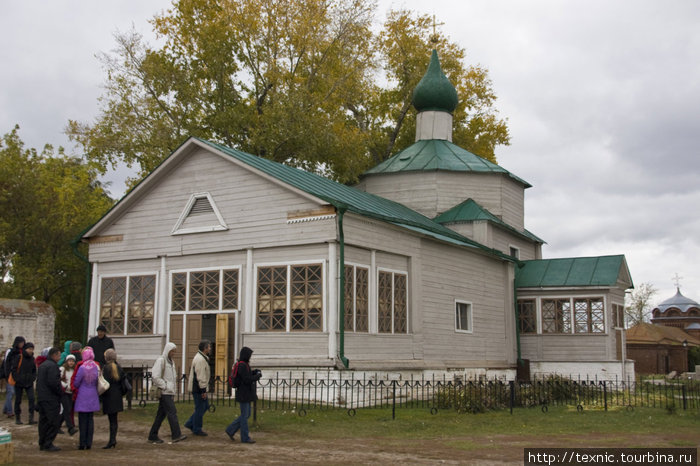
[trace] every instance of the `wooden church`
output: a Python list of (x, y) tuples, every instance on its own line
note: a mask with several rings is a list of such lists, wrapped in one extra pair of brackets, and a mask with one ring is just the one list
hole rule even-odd
[(455, 89), (441, 70), (435, 50), (428, 69), (412, 96), (417, 113), (416, 143), (364, 173), (358, 185), (352, 187), (205, 140), (189, 138), (84, 234), (93, 273), (89, 329), (105, 324), (125, 366), (151, 365), (168, 340), (177, 344), (179, 369), (187, 368), (201, 338), (215, 342), (215, 373), (224, 375), (243, 345), (253, 348), (256, 366), (267, 368), (442, 373), (514, 377), (518, 364), (534, 373), (611, 377), (634, 373), (630, 361), (625, 361), (622, 316), (625, 290), (633, 286), (624, 256), (542, 259), (542, 240), (524, 227), (524, 191), (531, 185), (511, 172), (452, 144), (452, 114), (459, 100)]

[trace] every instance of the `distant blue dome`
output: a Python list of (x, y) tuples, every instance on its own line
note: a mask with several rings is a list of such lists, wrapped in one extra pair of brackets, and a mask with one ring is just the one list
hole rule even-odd
[(700, 304), (689, 298), (688, 298), (681, 294), (680, 290), (677, 287), (677, 294), (670, 298), (665, 300), (658, 305), (656, 309), (663, 312), (671, 308), (676, 308), (683, 312), (687, 312), (691, 308), (700, 308)]

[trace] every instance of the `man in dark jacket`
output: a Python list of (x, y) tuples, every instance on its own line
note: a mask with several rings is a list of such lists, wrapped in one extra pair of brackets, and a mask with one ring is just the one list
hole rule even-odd
[(21, 413), (22, 392), (26, 392), (28, 401), (29, 413), (29, 424), (36, 424), (34, 417), (35, 406), (34, 401), (34, 382), (36, 379), (36, 372), (37, 370), (33, 354), (34, 350), (34, 343), (27, 342), (20, 353), (15, 355), (10, 362), (10, 369), (15, 382), (15, 403), (14, 408), (16, 420), (16, 424), (23, 424), (20, 417)]
[(61, 449), (55, 446), (53, 442), (58, 432), (61, 418), (60, 411), (60, 403), (62, 391), (60, 379), (60, 372), (57, 362), (60, 358), (61, 350), (56, 347), (52, 347), (49, 351), (48, 359), (38, 368), (37, 387), (37, 391), (39, 418), (39, 426), (38, 424), (40, 450), (45, 451), (58, 451)]
[(236, 390), (236, 401), (240, 403), (241, 415), (228, 426), (225, 431), (231, 440), (235, 441), (234, 436), (240, 427), (241, 433), (241, 443), (256, 443), (249, 435), (248, 422), (251, 412), (251, 403), (257, 400), (256, 387), (257, 382), (262, 376), (261, 372), (257, 369), (251, 371), (250, 364), (250, 359), (254, 350), (247, 347), (243, 347), (240, 352), (239, 360), (234, 368), (234, 385), (238, 387)]
[[(104, 354), (107, 349), (115, 349), (112, 339), (106, 336), (106, 327), (100, 324), (97, 328), (97, 336), (92, 337), (88, 342), (87, 346), (89, 346), (93, 349), (94, 355), (94, 361), (99, 363), (101, 368), (104, 366), (105, 362)], [(77, 373), (77, 366), (76, 371)]]

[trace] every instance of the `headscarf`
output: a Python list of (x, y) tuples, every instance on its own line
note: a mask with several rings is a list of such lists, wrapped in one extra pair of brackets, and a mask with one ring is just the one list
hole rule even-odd
[(94, 360), (94, 353), (92, 347), (87, 346), (83, 349), (82, 356), (82, 363), (78, 371), (82, 370), (84, 371), (83, 380), (89, 384), (92, 384), (97, 378), (99, 374), (99, 366)]
[(65, 362), (66, 358), (70, 353), (70, 346), (72, 342), (73, 341), (69, 340), (65, 342), (64, 346), (64, 350), (61, 354), (61, 356), (58, 362), (59, 366), (63, 364)]

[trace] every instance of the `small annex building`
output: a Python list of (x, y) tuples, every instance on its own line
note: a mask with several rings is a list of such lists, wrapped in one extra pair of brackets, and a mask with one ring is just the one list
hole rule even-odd
[(0, 348), (4, 350), (12, 346), (16, 336), (24, 336), (26, 341), (34, 343), (37, 356), (43, 348), (53, 346), (56, 313), (52, 306), (45, 302), (33, 300), (7, 299), (0, 298)]
[(530, 361), (532, 372), (605, 377), (623, 376), (630, 363), (624, 363), (624, 337), (620, 317), (625, 291), (633, 286), (624, 255), (582, 258), (542, 259), (543, 240), (525, 228), (524, 199), (529, 183), (503, 168), (452, 143), (452, 114), (457, 104), (457, 91), (442, 72), (435, 50), (427, 72), (415, 90), (413, 102), (418, 113), (415, 143), (364, 173), (355, 187), (201, 139), (191, 137), (81, 236), (88, 245), (93, 274), (89, 326), (106, 325), (124, 365), (151, 365), (167, 340), (178, 344), (177, 362), (182, 372), (195, 353), (199, 340), (205, 338), (215, 342), (214, 373), (226, 374), (242, 345), (253, 348), (257, 367), (328, 371), (338, 369), (515, 377), (518, 361)]
[(688, 350), (693, 347), (700, 346), (700, 304), (682, 294), (677, 287), (677, 294), (663, 301), (652, 310), (651, 323), (640, 323), (628, 329), (627, 348), (628, 356), (635, 361), (635, 369), (638, 374), (667, 374), (673, 371), (681, 373), (694, 369), (689, 367)]

